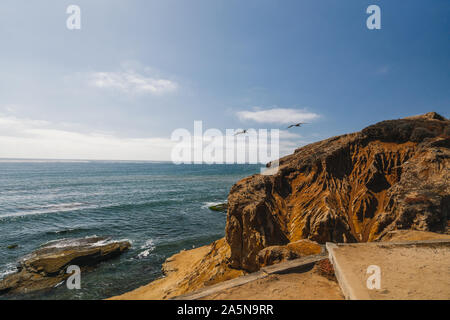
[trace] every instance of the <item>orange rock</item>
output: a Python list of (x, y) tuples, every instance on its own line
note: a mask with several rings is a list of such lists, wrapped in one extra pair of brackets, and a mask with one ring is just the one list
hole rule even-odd
[(300, 240), (295, 242), (290, 243), (284, 246), (272, 246), (265, 248), (258, 253), (258, 261), (259, 267), (262, 267), (275, 264), (281, 262), (288, 260), (296, 259), (302, 257), (321, 253), (322, 249), (320, 245), (315, 242), (308, 240)]
[[(167, 276), (115, 299), (157, 299), (173, 297), (257, 270), (262, 266), (321, 252), (318, 243), (375, 241), (383, 239), (435, 238), (428, 233), (400, 234), (393, 236), (392, 231), (404, 229), (439, 232), (448, 231), (448, 214), (450, 207), (450, 188), (448, 171), (450, 160), (450, 121), (435, 113), (428, 114), (397, 120), (384, 121), (366, 128), (360, 132), (334, 137), (297, 149), (294, 153), (279, 160), (280, 166), (278, 172), (272, 176), (254, 175), (241, 180), (232, 187), (228, 199), (226, 239), (221, 239), (208, 246), (182, 252), (167, 260), (163, 268), (167, 272)], [(333, 274), (332, 266), (327, 261), (316, 266), (320, 273), (330, 278)]]
[[(228, 197), (228, 211), (226, 231), (226, 239), (231, 249), (230, 263), (232, 267), (252, 271), (259, 270), (259, 251), (272, 246), (283, 246), (301, 239), (310, 239), (319, 243), (330, 242), (361, 242), (378, 240), (391, 230), (410, 229), (425, 231), (442, 232), (447, 228), (448, 213), (450, 206), (450, 188), (448, 171), (450, 160), (450, 121), (435, 113), (428, 114), (397, 120), (384, 121), (368, 127), (360, 132), (335, 137), (297, 149), (294, 154), (281, 158), (278, 172), (272, 176), (256, 175), (243, 179), (233, 186)], [(289, 253), (282, 251), (281, 256)]]

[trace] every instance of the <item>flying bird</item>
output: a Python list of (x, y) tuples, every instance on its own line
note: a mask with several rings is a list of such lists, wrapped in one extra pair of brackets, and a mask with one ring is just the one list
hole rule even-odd
[(240, 132), (238, 132), (234, 134), (235, 136), (240, 134), (244, 134), (247, 133), (247, 129), (244, 130)]
[(300, 122), (300, 123), (293, 124), (287, 127), (287, 129), (294, 127), (301, 127), (302, 124), (309, 124), (307, 123)]

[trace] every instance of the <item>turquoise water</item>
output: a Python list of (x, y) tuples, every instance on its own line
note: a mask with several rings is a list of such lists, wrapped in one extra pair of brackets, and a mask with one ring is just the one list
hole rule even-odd
[[(94, 271), (82, 273), (82, 290), (68, 290), (64, 285), (45, 293), (32, 294), (25, 296), (4, 296), (0, 298), (65, 299), (100, 299), (123, 293), (145, 284), (161, 276), (161, 265), (167, 257), (181, 250), (205, 245), (223, 236), (227, 214), (208, 210), (208, 205), (225, 201), (231, 186), (240, 179), (259, 171), (259, 165), (175, 165), (170, 163), (128, 162), (4, 162), (0, 163), (0, 278), (15, 270), (17, 260), (46, 242), (59, 239), (93, 236), (110, 236), (116, 239), (129, 239), (132, 243), (132, 249), (117, 259), (101, 263)], [(18, 249), (6, 249), (10, 244), (19, 244)]]

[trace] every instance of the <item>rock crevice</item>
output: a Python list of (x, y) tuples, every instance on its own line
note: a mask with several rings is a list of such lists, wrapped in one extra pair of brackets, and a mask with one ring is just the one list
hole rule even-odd
[(396, 120), (384, 121), (368, 127), (359, 132), (335, 137), (299, 148), (293, 154), (280, 159), (278, 172), (271, 176), (255, 175), (241, 180), (231, 189), (228, 200), (226, 239), (231, 249), (230, 262), (232, 267), (252, 271), (259, 269), (258, 253), (266, 247), (283, 245), (303, 239), (309, 239), (321, 243), (330, 242), (358, 242), (379, 240), (390, 231), (400, 229), (411, 229), (424, 231), (445, 232), (448, 223), (449, 201), (450, 121), (434, 112), (423, 115)]

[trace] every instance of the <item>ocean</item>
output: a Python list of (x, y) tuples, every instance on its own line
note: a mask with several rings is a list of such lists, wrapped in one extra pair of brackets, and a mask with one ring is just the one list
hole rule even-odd
[[(19, 259), (49, 241), (67, 238), (76, 238), (94, 236), (109, 236), (117, 240), (128, 239), (132, 244), (132, 248), (120, 257), (100, 264), (92, 271), (81, 273), (81, 290), (68, 290), (64, 285), (47, 292), (41, 292), (20, 296), (0, 296), (1, 299), (101, 299), (127, 292), (161, 277), (161, 266), (165, 259), (183, 249), (190, 249), (208, 244), (224, 236), (226, 213), (211, 211), (208, 206), (226, 201), (230, 187), (242, 178), (259, 172), (260, 165), (178, 165), (170, 163), (136, 162), (86, 161), (60, 162), (45, 161), (27, 162), (0, 162), (0, 278), (16, 270), (16, 264)], [(19, 246), (15, 249), (7, 249), (14, 244)]]

